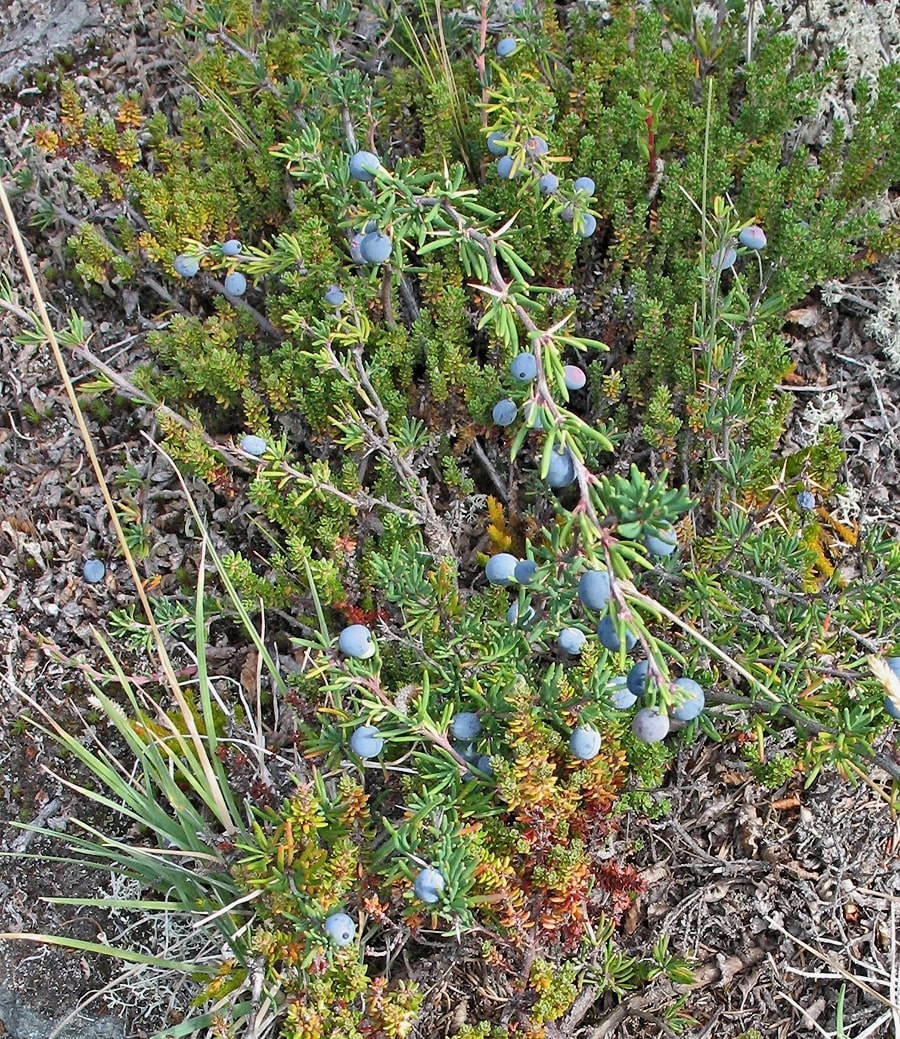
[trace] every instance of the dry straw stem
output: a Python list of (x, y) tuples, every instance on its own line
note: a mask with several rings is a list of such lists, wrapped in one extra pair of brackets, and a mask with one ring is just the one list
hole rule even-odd
[(185, 698), (156, 622), (133, 556), (129, 548), (100, 462), (76, 395), (65, 361), (32, 267), (26, 246), (13, 213), (5, 186), (0, 178), (0, 205), (14, 242), (21, 266), (30, 287), (39, 317), (72, 409), (78, 429), (102, 494), (107, 511), (153, 637), (160, 664), (170, 690), (179, 708), (199, 762), (212, 794), (218, 819), (226, 833), (234, 832), (235, 824), (219, 786), (215, 770), (210, 760), (190, 706)]

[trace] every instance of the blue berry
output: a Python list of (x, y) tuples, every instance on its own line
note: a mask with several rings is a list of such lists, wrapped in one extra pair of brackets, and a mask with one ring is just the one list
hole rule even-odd
[(513, 584), (515, 567), (519, 561), (516, 557), (509, 553), (502, 552), (494, 555), (486, 562), (485, 573), (488, 581), (492, 584), (507, 586)]
[(579, 228), (576, 233), (583, 238), (591, 237), (595, 233), (597, 225), (596, 218), (590, 213), (585, 213), (582, 218)]
[(589, 177), (580, 177), (574, 181), (574, 190), (585, 194), (588, 196), (593, 196), (595, 192), (595, 182)]
[(668, 716), (657, 707), (646, 707), (639, 710), (632, 721), (632, 731), (639, 740), (646, 743), (654, 743), (661, 742), (669, 732), (670, 725)]
[(247, 288), (247, 282), (245, 276), (237, 270), (227, 275), (224, 280), (224, 287), (227, 294), (237, 297), (244, 295)]
[(523, 585), (527, 585), (531, 580), (537, 569), (537, 564), (534, 560), (524, 559), (518, 562), (514, 569), (514, 577), (516, 582)]
[(351, 749), (359, 758), (374, 758), (380, 754), (385, 742), (374, 725), (361, 725), (354, 730), (350, 743)]
[(767, 239), (765, 233), (761, 227), (753, 225), (742, 229), (738, 236), (740, 243), (750, 249), (758, 251), (764, 249), (767, 243)]
[(538, 183), (541, 194), (548, 195), (553, 193), (559, 188), (559, 178), (553, 173), (549, 172), (540, 176)]
[(363, 236), (360, 232), (353, 233), (349, 240), (349, 249), (351, 257), (356, 264), (363, 264), (366, 262), (363, 257), (360, 248)]
[(538, 430), (544, 430), (543, 421), (541, 415), (541, 410), (535, 401), (528, 401), (523, 410), (523, 415), (526, 425), (530, 428)]
[[(608, 613), (603, 616), (597, 627), (597, 633), (599, 640), (604, 647), (614, 652), (618, 652), (621, 644), (612, 616)], [(625, 643), (626, 651), (630, 652), (636, 644), (637, 638), (631, 631), (626, 628), (625, 635)]]
[(566, 222), (572, 222), (574, 218), (574, 208), (571, 206), (566, 206), (560, 213), (561, 219)]
[(84, 563), (83, 570), (83, 577), (85, 582), (91, 584), (101, 583), (104, 579), (105, 575), (105, 564), (99, 559), (95, 558), (91, 558)]
[(729, 246), (715, 251), (710, 258), (711, 265), (714, 270), (723, 271), (731, 268), (735, 263), (737, 256), (736, 250), (733, 247)]
[(195, 276), (199, 270), (199, 260), (195, 257), (182, 254), (175, 258), (173, 265), (175, 271), (182, 277), (187, 278)]
[(527, 155), (530, 159), (534, 159), (540, 156), (547, 154), (549, 150), (549, 145), (545, 139), (537, 135), (525, 139), (523, 143), (524, 148)]
[(518, 410), (516, 405), (511, 399), (502, 399), (494, 406), (492, 414), (493, 420), (498, 426), (508, 426), (516, 419)]
[(491, 763), (491, 759), (489, 755), (483, 754), (476, 760), (476, 768), (481, 772), (487, 775), (493, 775), (493, 771)]
[(347, 656), (359, 659), (367, 659), (375, 654), (375, 644), (370, 629), (363, 624), (353, 624), (343, 629), (339, 637), (339, 650)]
[(266, 442), (263, 438), (253, 434), (247, 434), (240, 440), (240, 448), (246, 453), (258, 457), (262, 457), (265, 453), (267, 446)]
[(491, 133), (487, 138), (487, 149), (492, 154), (500, 156), (507, 154), (507, 140), (504, 132), (499, 130)]
[(571, 734), (569, 744), (570, 750), (573, 756), (582, 760), (589, 760), (596, 756), (601, 746), (601, 734), (594, 730), (580, 727), (576, 727)]
[(426, 904), (434, 904), (439, 901), (441, 893), (445, 887), (445, 879), (440, 872), (432, 868), (425, 868), (418, 873), (414, 882), (414, 890), (417, 897)]
[(460, 712), (454, 716), (451, 722), (450, 727), (452, 733), (455, 738), (461, 740), (471, 740), (478, 736), (482, 728), (481, 723), (477, 715), (472, 712)]
[(637, 697), (627, 686), (627, 676), (613, 676), (605, 686), (605, 692), (609, 699), (610, 705), (617, 710), (628, 710), (636, 703)]
[(610, 596), (610, 581), (608, 572), (604, 570), (588, 570), (583, 573), (579, 579), (578, 596), (585, 607), (597, 611), (603, 610), (606, 606)]
[(499, 57), (504, 58), (512, 55), (517, 50), (517, 41), (512, 37), (504, 37), (496, 44), (496, 52)]
[(551, 451), (549, 467), (547, 472), (546, 481), (550, 487), (559, 488), (566, 486), (574, 481), (576, 477), (574, 462), (572, 455), (568, 448), (559, 449), (555, 448)]
[(519, 605), (518, 601), (514, 601), (508, 609), (506, 615), (507, 623), (513, 626), (520, 624), (521, 628), (529, 628), (535, 617), (535, 612), (532, 606), (527, 605), (523, 613), (521, 622), (519, 622)]
[(242, 243), (236, 239), (228, 239), (221, 245), (223, 255), (230, 257), (234, 257), (240, 255), (242, 250)]
[(509, 179), (513, 176), (514, 158), (507, 154), (502, 156), (497, 160), (496, 169), (499, 176), (503, 179)]
[(380, 264), (389, 259), (392, 251), (392, 242), (389, 236), (377, 231), (370, 231), (363, 236), (359, 246), (359, 252), (365, 262), (371, 264)]
[(891, 657), (886, 659), (886, 662), (889, 669), (900, 679), (900, 657)]
[(586, 384), (587, 376), (583, 369), (574, 365), (566, 365), (563, 370), (564, 374), (564, 381), (567, 388), (574, 391), (582, 389)]
[(803, 490), (797, 494), (796, 501), (799, 508), (808, 511), (814, 510), (816, 505), (815, 498), (812, 492), (808, 490)]
[(571, 627), (567, 627), (560, 632), (556, 642), (561, 651), (571, 656), (577, 656), (581, 653), (586, 637), (585, 633), (579, 629)]
[(373, 152), (362, 150), (353, 154), (349, 160), (349, 171), (352, 178), (364, 182), (372, 182), (375, 178), (375, 171), (382, 165), (379, 159)]
[(668, 556), (674, 552), (677, 547), (677, 536), (673, 528), (669, 527), (660, 531), (659, 536), (649, 534), (645, 536), (644, 541), (645, 548), (649, 554), (660, 557)]
[(900, 720), (900, 704), (891, 699), (889, 696), (885, 696), (883, 702), (886, 713), (893, 719)]
[(646, 689), (649, 671), (649, 663), (645, 659), (635, 664), (628, 673), (626, 680), (627, 688), (634, 694), (639, 697), (644, 695)]
[(338, 285), (334, 284), (329, 286), (324, 295), (325, 302), (332, 306), (339, 306), (345, 301), (346, 295)]
[(522, 383), (528, 383), (534, 380), (537, 374), (537, 364), (535, 356), (532, 353), (524, 352), (517, 355), (510, 364), (510, 372), (515, 380)]
[(672, 717), (685, 722), (695, 719), (703, 710), (705, 706), (705, 695), (701, 686), (691, 678), (682, 677), (672, 682), (672, 691), (676, 698), (681, 701), (672, 709)]
[(352, 918), (346, 914), (338, 912), (328, 917), (325, 922), (325, 931), (337, 947), (346, 947), (354, 941), (356, 934), (356, 925)]

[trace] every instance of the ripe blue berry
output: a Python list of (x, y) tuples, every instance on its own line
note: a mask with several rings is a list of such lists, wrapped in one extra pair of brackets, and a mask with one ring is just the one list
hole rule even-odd
[(532, 353), (524, 352), (517, 355), (510, 364), (510, 372), (515, 380), (522, 383), (528, 383), (534, 380), (537, 374), (537, 364), (535, 356)]
[(661, 742), (669, 732), (670, 725), (668, 716), (657, 707), (646, 707), (639, 710), (632, 721), (632, 730), (635, 736), (643, 742), (648, 743)]
[(246, 453), (258, 457), (262, 457), (265, 453), (267, 447), (266, 442), (263, 438), (253, 434), (247, 434), (240, 440), (240, 448)]
[(362, 150), (352, 155), (349, 160), (349, 171), (352, 178), (364, 182), (372, 182), (375, 178), (375, 172), (382, 165), (379, 159), (373, 152)]
[(537, 569), (537, 564), (534, 560), (524, 559), (518, 562), (514, 569), (514, 578), (517, 583), (524, 585), (528, 585)]
[(500, 156), (507, 154), (507, 140), (504, 132), (499, 130), (491, 133), (487, 138), (487, 149), (492, 154)]
[(504, 58), (512, 55), (517, 50), (517, 41), (512, 37), (504, 37), (496, 44), (496, 52), (499, 57)]
[(492, 414), (493, 420), (498, 426), (508, 426), (516, 419), (518, 410), (516, 404), (511, 399), (502, 399), (494, 406)]
[(799, 508), (807, 511), (811, 511), (815, 509), (816, 502), (813, 493), (808, 490), (800, 491), (795, 499)]
[(576, 233), (583, 238), (589, 238), (595, 233), (597, 225), (596, 218), (590, 213), (584, 213), (579, 228)]
[(339, 650), (347, 656), (359, 659), (367, 659), (375, 654), (375, 644), (370, 629), (363, 624), (353, 624), (343, 629), (339, 637)]
[[(614, 652), (618, 652), (621, 644), (612, 616), (608, 613), (603, 616), (597, 627), (597, 633), (599, 640), (604, 647)], [(631, 631), (626, 628), (625, 635), (625, 643), (626, 651), (630, 652), (636, 644), (637, 638)]]
[(900, 720), (900, 703), (897, 703), (888, 696), (885, 696), (883, 701), (884, 709), (889, 716), (894, 719)]
[(580, 177), (574, 181), (574, 190), (585, 194), (588, 196), (593, 196), (595, 192), (595, 182), (589, 177)]
[(886, 662), (889, 669), (900, 679), (900, 657), (891, 657), (886, 659)]
[(498, 159), (496, 165), (496, 169), (499, 176), (503, 179), (510, 179), (513, 175), (514, 160), (512, 156), (505, 154)]
[(346, 947), (354, 941), (356, 934), (356, 925), (352, 918), (344, 913), (334, 913), (325, 920), (325, 931), (337, 947)]
[(242, 250), (242, 243), (236, 239), (227, 239), (222, 245), (222, 252), (224, 256), (232, 257), (240, 255)]
[(572, 222), (574, 218), (574, 210), (572, 206), (567, 206), (560, 212), (560, 216), (563, 221), (568, 222)]
[(581, 390), (586, 384), (587, 376), (583, 369), (574, 365), (566, 365), (564, 368), (564, 380), (566, 387), (570, 390)]
[(541, 194), (548, 195), (553, 193), (559, 188), (559, 178), (553, 173), (546, 173), (540, 176), (538, 183)]
[(224, 280), (224, 287), (227, 294), (237, 297), (242, 296), (246, 292), (247, 284), (245, 276), (237, 270), (227, 275)]
[(338, 285), (334, 284), (329, 286), (324, 295), (325, 302), (332, 306), (340, 306), (345, 300), (345, 294)]
[(509, 553), (500, 552), (491, 557), (487, 562), (485, 572), (488, 581), (492, 584), (507, 586), (513, 584), (515, 567), (519, 561), (516, 557)]
[(737, 256), (736, 250), (733, 247), (729, 246), (715, 251), (710, 258), (711, 265), (714, 270), (723, 271), (731, 268), (735, 263)]
[(610, 584), (609, 575), (606, 570), (588, 570), (583, 573), (579, 579), (578, 596), (585, 607), (597, 611), (603, 610), (606, 606), (610, 596)]
[(635, 664), (629, 672), (626, 678), (627, 688), (638, 697), (643, 696), (646, 690), (649, 670), (649, 665), (648, 661), (644, 660)]
[(521, 622), (519, 622), (519, 605), (518, 601), (514, 601), (508, 609), (506, 615), (507, 623), (513, 626), (519, 625), (524, 628), (529, 628), (535, 617), (535, 612), (532, 606), (527, 605), (523, 613)]
[(460, 712), (453, 717), (450, 726), (451, 732), (456, 739), (465, 740), (471, 740), (478, 736), (482, 728), (481, 723), (477, 715), (472, 712)]
[(441, 893), (445, 887), (445, 879), (439, 871), (431, 868), (425, 868), (418, 873), (414, 882), (414, 890), (417, 897), (426, 904), (434, 904), (439, 901)]
[(363, 236), (360, 232), (353, 233), (349, 240), (349, 250), (352, 258), (355, 263), (360, 265), (366, 262), (363, 257), (360, 248)]
[(659, 536), (647, 534), (644, 539), (644, 544), (649, 554), (660, 557), (668, 556), (674, 552), (677, 547), (677, 535), (673, 528), (669, 527), (660, 531)]
[(195, 257), (182, 254), (175, 258), (173, 265), (175, 271), (182, 277), (187, 278), (195, 276), (199, 270), (199, 260)]
[(764, 249), (767, 243), (766, 235), (761, 227), (753, 225), (745, 228), (739, 233), (738, 238), (741, 244), (750, 249), (758, 251)]
[(579, 629), (571, 627), (567, 627), (560, 632), (557, 640), (557, 644), (560, 650), (565, 653), (572, 656), (580, 655), (586, 638), (586, 634)]
[(83, 570), (83, 578), (86, 583), (93, 584), (102, 582), (105, 576), (105, 564), (99, 559), (95, 558), (91, 558), (84, 563)]
[(392, 251), (392, 242), (389, 236), (377, 231), (370, 231), (363, 236), (359, 246), (359, 252), (365, 262), (373, 265), (382, 263), (389, 259)]
[(377, 757), (383, 749), (384, 741), (375, 726), (369, 725), (361, 725), (354, 730), (350, 742), (351, 750), (359, 757), (364, 759)]
[(637, 697), (627, 686), (627, 676), (613, 676), (606, 685), (605, 692), (612, 707), (617, 710), (628, 710), (636, 703)]
[(547, 472), (546, 481), (550, 487), (561, 488), (573, 482), (576, 476), (573, 458), (568, 448), (556, 449), (551, 450), (549, 467)]
[(695, 719), (703, 711), (705, 704), (705, 695), (701, 686), (694, 680), (686, 677), (682, 677), (672, 682), (672, 691), (676, 699), (681, 701), (672, 710), (672, 717), (685, 722)]
[(572, 755), (580, 760), (590, 760), (598, 754), (601, 744), (601, 734), (594, 730), (580, 727), (576, 727), (571, 734), (569, 744)]
[(539, 430), (544, 430), (543, 421), (541, 415), (541, 410), (535, 401), (527, 401), (523, 410), (523, 417), (528, 428)]
[(483, 754), (476, 760), (476, 768), (481, 772), (487, 775), (493, 775), (493, 771), (491, 763), (491, 759), (489, 755)]

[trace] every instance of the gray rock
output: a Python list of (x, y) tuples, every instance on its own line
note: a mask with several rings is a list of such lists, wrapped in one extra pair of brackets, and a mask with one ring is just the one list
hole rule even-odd
[(4, 31), (0, 39), (0, 85), (7, 87), (15, 85), (30, 70), (51, 65), (57, 54), (68, 49), (83, 46), (94, 29), (102, 24), (102, 17), (96, 7), (92, 8), (85, 0), (51, 0), (45, 3), (34, 0), (14, 0), (3, 13)]
[[(0, 985), (0, 1020), (5, 1028), (5, 1035), (12, 1039), (48, 1039), (57, 1025), (56, 1021), (38, 1014), (27, 1008), (19, 996)], [(122, 1022), (110, 1016), (97, 1017), (87, 1014), (78, 1014), (59, 1035), (59, 1039), (122, 1039), (124, 1031)]]

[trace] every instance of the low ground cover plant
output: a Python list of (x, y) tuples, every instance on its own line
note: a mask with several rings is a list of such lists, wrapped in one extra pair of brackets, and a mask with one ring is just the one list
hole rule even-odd
[[(140, 842), (89, 832), (69, 843), (78, 858), (137, 878), (147, 892), (133, 907), (193, 917), (228, 953), (144, 960), (195, 974), (196, 1008), (168, 1036), (207, 1029), (288, 1037), (412, 1035), (423, 1012), (421, 988), (384, 967), (385, 942), (467, 942), (509, 986), (510, 1003), (459, 1034), (538, 1036), (572, 1009), (580, 988), (620, 994), (662, 975), (684, 981), (687, 966), (661, 942), (637, 959), (621, 952), (615, 928), (643, 888), (618, 829), (626, 812), (660, 810), (654, 797), (678, 741), (743, 739), (755, 773), (772, 784), (833, 768), (890, 796), (900, 770), (877, 746), (900, 699), (881, 658), (897, 652), (900, 549), (881, 528), (853, 529), (840, 513), (841, 437), (830, 427), (799, 451), (781, 450), (791, 396), (778, 389), (791, 365), (780, 332), (785, 312), (817, 284), (872, 260), (895, 233), (868, 203), (898, 177), (898, 67), (857, 90), (857, 122), (811, 144), (802, 133), (841, 58), (807, 66), (772, 10), (751, 30), (740, 3), (710, 18), (678, 2), (480, 9), (381, 7), (372, 37), (356, 35), (354, 5), (231, 3), (169, 7), (193, 86), (170, 112), (124, 97), (116, 113), (93, 112), (67, 80), (60, 87), (60, 125), (36, 130), (34, 167), (19, 171), (14, 184), (45, 228), (61, 215), (41, 197), (42, 163), (71, 161), (73, 189), (84, 201), (127, 200), (132, 218), (86, 218), (69, 240), (73, 269), (95, 293), (150, 285), (174, 311), (148, 338), (154, 360), (125, 376), (102, 369), (88, 395), (111, 390), (157, 404), (164, 450), (187, 472), (221, 491), (237, 471), (271, 550), (252, 557), (237, 543), (221, 558), (185, 485), (198, 542), (200, 588), (185, 590), (197, 643), (198, 681), (172, 703), (135, 689), (110, 652), (111, 683), (91, 690), (140, 765), (133, 781), (42, 714), (39, 722), (106, 785), (98, 797), (146, 829)], [(236, 620), (258, 651), (268, 688), (255, 706), (224, 696), (200, 665), (211, 618)], [(303, 663), (286, 677), (257, 630), (272, 615), (291, 617), (278, 634)], [(213, 596), (204, 595), (204, 559), (212, 560)]]

